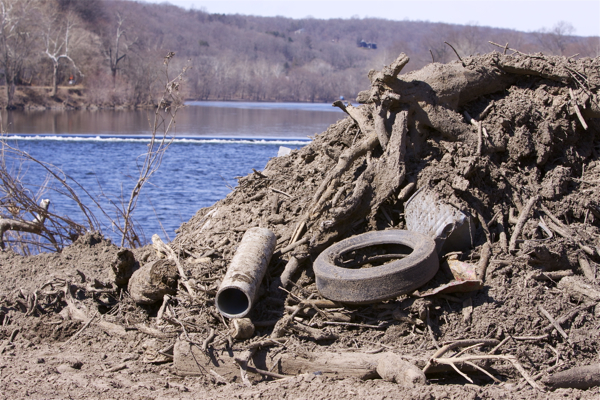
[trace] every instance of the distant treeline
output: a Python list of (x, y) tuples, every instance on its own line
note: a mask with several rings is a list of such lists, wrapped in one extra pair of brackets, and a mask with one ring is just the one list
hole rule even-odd
[(300, 101), (318, 102), (331, 101), (342, 96), (349, 99), (368, 86), (367, 72), (390, 63), (402, 51), (412, 59), (404, 71), (418, 69), (431, 62), (447, 63), (456, 59), (455, 53), (445, 42), (451, 43), (460, 56), (504, 50), (491, 45), (489, 40), (524, 52), (595, 58), (600, 54), (600, 37), (573, 37), (574, 28), (565, 22), (530, 33), (484, 27), (413, 21), (395, 21), (379, 19), (334, 19), (328, 20), (210, 14), (200, 10), (187, 10), (166, 4), (150, 4), (132, 1), (98, 0), (0, 0), (0, 81), (4, 86), (3, 106), (14, 106), (16, 89), (24, 87), (44, 87), (51, 98), (57, 96), (57, 88), (69, 85), (83, 89), (88, 103), (107, 106), (152, 104), (163, 80), (162, 57), (171, 51), (177, 54), (170, 67), (181, 67), (188, 59), (193, 67), (187, 73), (186, 98), (203, 100)]

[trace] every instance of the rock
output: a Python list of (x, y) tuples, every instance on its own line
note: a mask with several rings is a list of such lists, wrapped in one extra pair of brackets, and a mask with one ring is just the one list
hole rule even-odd
[(233, 330), (232, 337), (237, 340), (242, 340), (251, 338), (254, 334), (255, 328), (253, 324), (249, 318), (236, 318), (231, 320), (231, 326)]
[(77, 369), (73, 368), (70, 364), (61, 364), (56, 368), (57, 372), (61, 374), (72, 373), (77, 372)]
[(145, 265), (133, 273), (129, 281), (128, 289), (133, 300), (138, 304), (152, 304), (163, 299), (165, 294), (173, 295), (177, 292), (178, 272), (176, 264), (168, 259), (162, 259), (151, 262)]

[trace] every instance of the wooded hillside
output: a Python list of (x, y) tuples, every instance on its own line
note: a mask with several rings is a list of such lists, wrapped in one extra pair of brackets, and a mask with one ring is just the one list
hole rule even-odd
[(183, 65), (188, 59), (193, 68), (187, 72), (186, 96), (191, 99), (270, 101), (331, 101), (343, 96), (348, 99), (354, 98), (361, 89), (368, 86), (367, 71), (389, 64), (401, 52), (409, 54), (412, 60), (406, 71), (418, 69), (432, 61), (446, 63), (457, 58), (447, 42), (462, 56), (504, 50), (488, 43), (495, 42), (523, 52), (583, 57), (600, 55), (600, 37), (573, 37), (574, 28), (565, 22), (530, 33), (476, 26), (467, 26), (425, 22), (375, 19), (326, 20), (210, 14), (200, 10), (187, 10), (166, 4), (149, 4), (134, 1), (78, 0), (0, 0), (0, 78), (5, 90), (0, 100), (3, 107), (23, 107), (41, 97), (68, 105), (70, 92), (83, 93), (84, 103), (105, 106), (152, 104), (161, 79), (163, 57), (170, 51), (177, 53), (171, 66)]

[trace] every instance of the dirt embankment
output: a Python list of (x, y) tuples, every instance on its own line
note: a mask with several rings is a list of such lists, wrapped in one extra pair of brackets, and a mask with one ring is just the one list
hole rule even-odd
[[(337, 104), (350, 114), (300, 150), (271, 160), (264, 170), (239, 179), (239, 186), (223, 200), (201, 211), (179, 229), (177, 237), (166, 249), (156, 245), (129, 253), (91, 234), (59, 254), (22, 257), (6, 252), (0, 256), (3, 281), (0, 287), (0, 380), (5, 397), (89, 396), (243, 398), (346, 398), (598, 398), (599, 388), (558, 388), (556, 373), (578, 367), (598, 365), (600, 302), (597, 265), (600, 261), (599, 59), (571, 59), (534, 55), (493, 53), (445, 65), (435, 64), (405, 75), (399, 74), (409, 58), (402, 54), (391, 66), (369, 74), (373, 86), (358, 97), (363, 106)], [(367, 305), (338, 304), (319, 296), (312, 263), (322, 250), (338, 240), (369, 231), (405, 228), (405, 200), (418, 189), (431, 191), (471, 219), (471, 247), (454, 254), (458, 260), (477, 269), (484, 283), (482, 289), (423, 297), (423, 293), (453, 279), (445, 267), (419, 291)], [(221, 317), (214, 306), (215, 293), (245, 231), (258, 226), (273, 230), (278, 242), (250, 319), (256, 331), (248, 338), (241, 338), (239, 326)], [(136, 305), (125, 286), (131, 272), (162, 257), (165, 279), (151, 278), (174, 290), (152, 305)], [(407, 363), (425, 372), (426, 382), (386, 373)], [(301, 265), (284, 291), (278, 278), (292, 257)], [(172, 286), (173, 271), (179, 271), (179, 286)]]

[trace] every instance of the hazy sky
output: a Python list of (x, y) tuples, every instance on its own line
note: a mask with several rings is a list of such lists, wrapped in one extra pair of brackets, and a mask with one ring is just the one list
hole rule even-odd
[(514, 29), (526, 32), (534, 31), (544, 28), (552, 28), (558, 21), (566, 21), (575, 28), (574, 35), (585, 36), (600, 36), (600, 0), (545, 1), (541, 0), (481, 0), (459, 1), (449, 0), (427, 1), (405, 0), (283, 0), (260, 1), (254, 0), (224, 0), (212, 1), (190, 0), (136, 0), (142, 2), (162, 3), (166, 2), (182, 7), (200, 9), (212, 13), (256, 15), (263, 16), (282, 16), (299, 19), (309, 16), (320, 19), (363, 17), (372, 17), (399, 20), (442, 22), (457, 24), (474, 24), (493, 27)]

